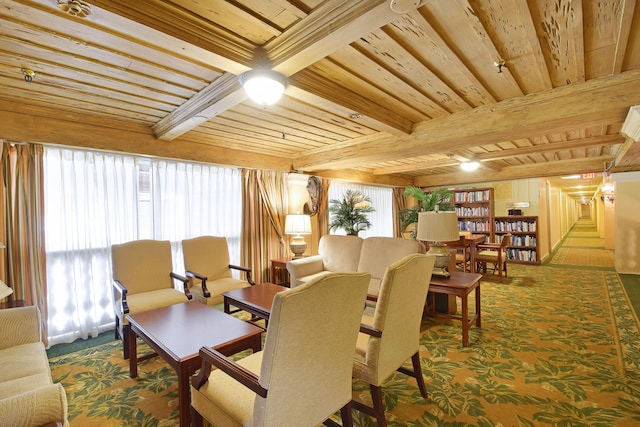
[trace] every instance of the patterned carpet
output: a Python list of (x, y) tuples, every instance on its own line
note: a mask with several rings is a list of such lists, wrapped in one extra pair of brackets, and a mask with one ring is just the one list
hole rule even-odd
[[(382, 387), (389, 426), (438, 426), (453, 427), (476, 426), (640, 426), (640, 336), (638, 319), (630, 306), (617, 274), (611, 271), (581, 270), (578, 277), (573, 267), (513, 265), (502, 284), (487, 276), (482, 283), (482, 328), (471, 328), (470, 346), (462, 349), (459, 321), (424, 318), (420, 356), (429, 394), (428, 400), (422, 399), (414, 381), (401, 374), (393, 375)], [(177, 426), (175, 374), (167, 364), (158, 359), (147, 361), (140, 366), (138, 380), (129, 379), (127, 363), (121, 358), (121, 343), (114, 342), (51, 359), (52, 377), (63, 384), (68, 394), (71, 426)], [(369, 393), (366, 384), (355, 381), (353, 398), (369, 402)], [(376, 426), (375, 421), (354, 410), (355, 427)]]
[(551, 260), (549, 264), (555, 264), (592, 267), (609, 267), (613, 268), (615, 265), (615, 261), (613, 251), (602, 249), (588, 249), (566, 248), (563, 247), (558, 249)]
[(573, 237), (567, 237), (563, 243), (563, 247), (585, 247), (604, 248), (604, 239), (600, 238), (595, 238)]

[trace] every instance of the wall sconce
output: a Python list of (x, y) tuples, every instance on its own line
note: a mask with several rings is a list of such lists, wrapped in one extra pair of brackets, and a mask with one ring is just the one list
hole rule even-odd
[(33, 70), (25, 68), (22, 68), (21, 70), (24, 76), (25, 82), (27, 83), (31, 83), (36, 74)]
[(605, 171), (602, 173), (603, 181), (601, 187), (602, 194), (601, 199), (604, 202), (614, 203), (615, 199), (615, 186), (613, 181), (610, 176), (609, 172)]
[(272, 70), (251, 70), (244, 73), (239, 76), (239, 82), (243, 87), (249, 98), (261, 106), (266, 107), (275, 103), (280, 99), (288, 83), (287, 78), (283, 75)]

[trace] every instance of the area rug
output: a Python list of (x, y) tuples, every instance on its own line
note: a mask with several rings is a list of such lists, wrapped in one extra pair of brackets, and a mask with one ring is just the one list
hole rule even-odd
[[(459, 321), (427, 317), (423, 319), (420, 356), (429, 394), (427, 401), (421, 397), (414, 380), (397, 373), (382, 385), (387, 420), (392, 427), (407, 426), (623, 426), (640, 425), (640, 337), (638, 320), (630, 306), (617, 274), (611, 271), (586, 270), (577, 275), (575, 269), (543, 266), (513, 265), (502, 284), (486, 276), (482, 282), (482, 327), (470, 329), (470, 347), (462, 347)], [(51, 359), (52, 377), (63, 384), (68, 395), (71, 426), (177, 426), (175, 373), (160, 358), (141, 363), (138, 379), (129, 379), (127, 362), (122, 360), (120, 343), (115, 342)], [(370, 398), (367, 384), (354, 381), (354, 398), (368, 403)], [(359, 427), (376, 426), (375, 420), (354, 410), (354, 426)]]
[(598, 267), (609, 267), (613, 268), (615, 265), (615, 260), (613, 251), (604, 249), (588, 249), (568, 248), (562, 247), (557, 250), (549, 262), (550, 264), (571, 265), (575, 266)]

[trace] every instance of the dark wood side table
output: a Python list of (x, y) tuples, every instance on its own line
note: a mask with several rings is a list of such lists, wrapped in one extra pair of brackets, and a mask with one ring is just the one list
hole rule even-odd
[(13, 308), (18, 307), (22, 307), (26, 306), (25, 300), (17, 299), (19, 300), (12, 300), (14, 299), (0, 303), (0, 309)]
[(229, 291), (222, 294), (224, 298), (224, 310), (226, 314), (231, 312), (230, 306), (236, 307), (251, 314), (253, 317), (264, 320), (266, 329), (271, 311), (273, 300), (277, 293), (287, 290), (288, 288), (283, 286), (270, 283), (264, 283)]
[(295, 258), (291, 257), (285, 257), (287, 258), (271, 259), (270, 264), (270, 277), (271, 283), (288, 287), (290, 287), (290, 280), (288, 271), (286, 269), (286, 263)]
[[(453, 271), (448, 278), (432, 276), (429, 288), (427, 307), (427, 314), (437, 317), (446, 317), (458, 319), (462, 321), (462, 343), (463, 347), (469, 346), (469, 330), (471, 325), (475, 323), (476, 327), (481, 328), (480, 278), (482, 278), (482, 274)], [(455, 295), (460, 298), (462, 307), (460, 316), (452, 314), (440, 313), (435, 311), (435, 294)], [(475, 312), (471, 317), (469, 316), (468, 295), (475, 290)]]

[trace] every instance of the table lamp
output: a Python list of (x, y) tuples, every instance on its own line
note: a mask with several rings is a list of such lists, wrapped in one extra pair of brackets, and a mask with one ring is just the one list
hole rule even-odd
[(1, 300), (8, 297), (9, 296), (13, 293), (13, 289), (7, 285), (1, 280), (0, 281), (0, 300)]
[(419, 212), (418, 217), (417, 233), (416, 235), (418, 240), (430, 242), (428, 254), (435, 256), (435, 263), (433, 275), (445, 277), (449, 277), (448, 267), (451, 256), (442, 242), (459, 240), (458, 221), (456, 212), (452, 211), (429, 211), (425, 212)]
[(290, 214), (286, 216), (285, 225), (285, 234), (295, 235), (291, 239), (289, 247), (294, 254), (294, 258), (298, 258), (302, 257), (307, 248), (307, 244), (301, 234), (311, 234), (311, 225), (310, 216), (305, 214)]

